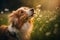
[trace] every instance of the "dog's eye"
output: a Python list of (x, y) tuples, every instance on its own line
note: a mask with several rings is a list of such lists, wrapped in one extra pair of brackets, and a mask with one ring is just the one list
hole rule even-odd
[(21, 10), (21, 13), (23, 13), (25, 12)]

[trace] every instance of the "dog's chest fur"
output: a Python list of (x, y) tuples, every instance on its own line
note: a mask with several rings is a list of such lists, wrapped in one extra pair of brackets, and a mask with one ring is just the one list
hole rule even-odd
[(19, 33), (17, 33), (21, 40), (29, 40), (30, 39), (30, 35), (33, 28), (33, 23), (32, 25), (29, 21), (25, 23), (24, 24), (21, 29)]
[(4, 29), (3, 30), (4, 26), (1, 28), (0, 29), (0, 40), (29, 40), (30, 39), (30, 35), (33, 27), (32, 19), (31, 21), (28, 21), (25, 23), (24, 24), (21, 29), (22, 30), (17, 30), (17, 29), (12, 27), (12, 25), (9, 25), (8, 27), (4, 27), (6, 28)]

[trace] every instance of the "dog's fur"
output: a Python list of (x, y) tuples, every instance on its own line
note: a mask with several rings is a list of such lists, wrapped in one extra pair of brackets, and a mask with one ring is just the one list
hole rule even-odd
[[(32, 8), (26, 7), (20, 7), (22, 8), (18, 8), (15, 12), (14, 10), (11, 14), (8, 15), (9, 21), (9, 26), (8, 27), (4, 26), (1, 26), (0, 28), (0, 32), (2, 32), (1, 35), (2, 33), (1, 37), (3, 35), (4, 37), (4, 35), (2, 34), (6, 32), (5, 36), (6, 34), (9, 36), (9, 40), (30, 40), (30, 35), (32, 31), (33, 27), (33, 21), (34, 17), (33, 19), (34, 10)], [(8, 34), (12, 34), (14, 36), (16, 37), (12, 37)], [(7, 31), (7, 30), (8, 30), (9, 31)], [(15, 34), (17, 35), (14, 35)], [(1, 38), (1, 40), (2, 40), (2, 39)]]

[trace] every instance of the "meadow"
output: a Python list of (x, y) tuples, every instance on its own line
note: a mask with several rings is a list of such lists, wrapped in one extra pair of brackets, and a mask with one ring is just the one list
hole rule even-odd
[[(60, 19), (59, 16), (60, 18), (59, 12), (60, 14), (59, 10), (49, 11), (51, 10), (45, 10), (43, 11), (39, 9), (37, 10), (36, 8), (34, 16), (34, 26), (33, 30), (31, 34), (31, 40), (54, 40), (58, 37), (59, 33), (58, 29), (59, 30), (60, 23)], [(9, 13), (0, 14), (0, 25), (8, 25), (8, 14), (11, 12), (7, 12)]]

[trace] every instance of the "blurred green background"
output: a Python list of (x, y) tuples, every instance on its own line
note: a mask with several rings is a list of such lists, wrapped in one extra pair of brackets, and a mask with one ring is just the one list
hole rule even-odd
[[(0, 3), (0, 25), (4, 25), (2, 24), (7, 25), (8, 25), (8, 14), (12, 12), (12, 11), (17, 9), (18, 8), (22, 6), (26, 6), (33, 7), (35, 9), (34, 20), (34, 26), (33, 30), (31, 34), (31, 40), (60, 40), (60, 0), (17, 0), (19, 1), (15, 0), (4, 0), (6, 1), (2, 0), (4, 1), (1, 0)], [(6, 8), (10, 9), (8, 11), (4, 11), (5, 7)]]

